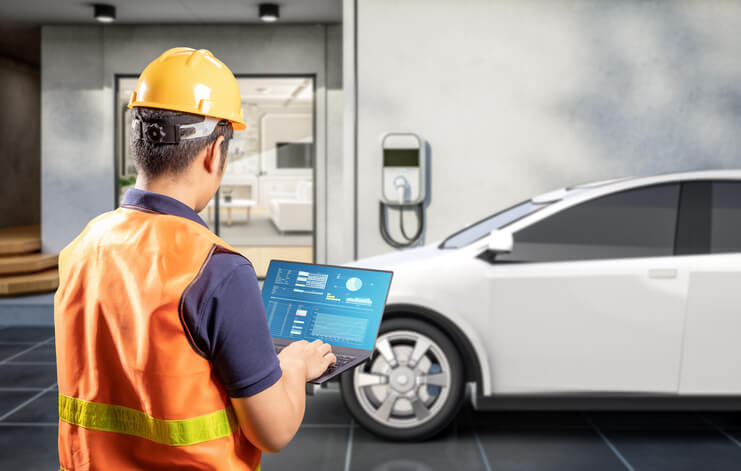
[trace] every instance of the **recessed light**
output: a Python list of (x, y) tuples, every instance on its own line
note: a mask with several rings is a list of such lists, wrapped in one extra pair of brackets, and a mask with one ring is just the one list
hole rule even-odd
[(112, 23), (116, 18), (116, 10), (115, 6), (106, 4), (94, 4), (94, 17), (98, 22), (105, 23)]
[(259, 6), (259, 15), (260, 19), (264, 22), (274, 22), (278, 20), (280, 16), (279, 11), (279, 7), (277, 4), (269, 3), (260, 3)]

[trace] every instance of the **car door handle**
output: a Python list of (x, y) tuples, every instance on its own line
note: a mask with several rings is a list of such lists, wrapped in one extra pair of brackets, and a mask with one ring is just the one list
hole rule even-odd
[(650, 269), (648, 272), (648, 277), (658, 279), (672, 279), (677, 277), (677, 269)]

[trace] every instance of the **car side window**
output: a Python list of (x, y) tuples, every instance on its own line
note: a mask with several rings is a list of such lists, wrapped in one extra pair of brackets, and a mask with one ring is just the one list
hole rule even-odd
[(741, 183), (731, 182), (714, 182), (712, 186), (712, 203), (710, 232), (710, 253), (716, 253), (741, 252)]
[(564, 210), (521, 230), (514, 234), (514, 246), (511, 254), (497, 256), (495, 261), (532, 262), (571, 261), (660, 256), (673, 255), (679, 193), (679, 184), (664, 184), (620, 192), (595, 199)]

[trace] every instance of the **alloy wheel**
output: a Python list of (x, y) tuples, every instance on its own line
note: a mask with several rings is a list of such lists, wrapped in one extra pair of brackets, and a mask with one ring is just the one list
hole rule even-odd
[(373, 355), (370, 361), (363, 366), (354, 370), (353, 386), (355, 395), (366, 414), (383, 425), (395, 428), (417, 427), (433, 419), (444, 405), (450, 393), (451, 379), (450, 363), (443, 349), (431, 338), (421, 333), (409, 330), (397, 330), (384, 333), (378, 337)]

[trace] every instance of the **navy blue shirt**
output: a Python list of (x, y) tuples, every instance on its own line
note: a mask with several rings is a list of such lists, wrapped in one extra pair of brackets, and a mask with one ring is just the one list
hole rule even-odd
[[(265, 311), (255, 271), (250, 262), (246, 258), (217, 248), (203, 270), (201, 276), (188, 291), (183, 301), (183, 319), (193, 338), (196, 352), (209, 360), (213, 366), (215, 374), (231, 397), (246, 397), (259, 393), (277, 382), (282, 373), (269, 330)], [(123, 198), (122, 206), (186, 218), (208, 227), (192, 208), (173, 198), (160, 194), (137, 189), (129, 189)]]

